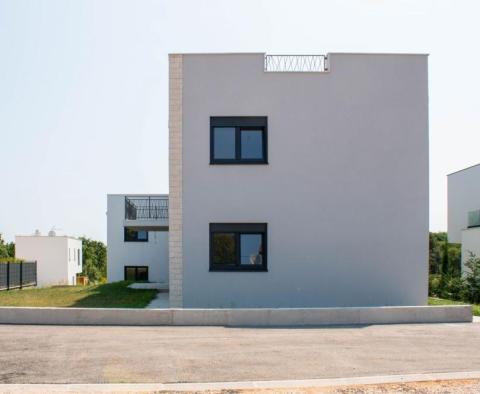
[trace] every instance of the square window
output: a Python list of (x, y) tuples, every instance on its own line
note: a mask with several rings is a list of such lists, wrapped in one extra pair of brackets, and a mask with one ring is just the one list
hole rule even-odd
[(211, 129), (210, 136), (210, 164), (268, 164), (267, 157), (267, 117), (210, 117), (210, 124)]
[(125, 227), (124, 230), (124, 242), (148, 242), (148, 231), (142, 230), (136, 230), (129, 228)]
[(263, 223), (210, 223), (210, 271), (267, 271), (266, 243), (267, 237), (267, 224)]

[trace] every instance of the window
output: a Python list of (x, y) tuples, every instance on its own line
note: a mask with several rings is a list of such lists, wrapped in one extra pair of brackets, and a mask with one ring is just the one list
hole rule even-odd
[(124, 242), (148, 242), (148, 231), (144, 230), (135, 230), (128, 228), (124, 227)]
[(148, 281), (148, 266), (124, 266), (124, 280), (131, 281)]
[(267, 223), (262, 223), (249, 224), (243, 223), (233, 224), (225, 223), (210, 223), (210, 271), (267, 271)]
[(78, 266), (82, 265), (81, 264), (81, 262), (80, 249), (77, 249), (77, 258)]
[(210, 164), (268, 164), (267, 155), (267, 117), (211, 117), (210, 120)]

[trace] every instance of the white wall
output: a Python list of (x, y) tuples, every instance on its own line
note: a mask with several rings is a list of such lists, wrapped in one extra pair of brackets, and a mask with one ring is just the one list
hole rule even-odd
[[(329, 73), (264, 73), (263, 54), (183, 55), (183, 198), (183, 307), (276, 307), (424, 305), (427, 299), (428, 239), (428, 86), (427, 57), (422, 55), (381, 55), (331, 54)], [(213, 222), (268, 222), (268, 272), (209, 272), (209, 225)], [(209, 116), (268, 116), (268, 165), (209, 165), (210, 137)]]
[(109, 282), (124, 280), (124, 266), (149, 266), (149, 281), (156, 282), (168, 282), (168, 231), (157, 231), (149, 232), (149, 237), (148, 242), (124, 242), (125, 195), (107, 195), (107, 278)]
[(480, 165), (477, 165), (448, 175), (448, 238), (450, 243), (462, 243), (462, 230), (466, 230), (468, 223), (468, 211), (480, 210)]
[[(71, 237), (61, 236), (15, 236), (15, 251), (16, 257), (30, 261), (37, 261), (37, 280), (38, 286), (65, 285), (76, 285), (76, 274), (81, 272), (83, 265), (78, 266), (77, 258), (73, 259), (73, 251), (80, 250), (81, 256), (82, 244), (80, 240)], [(69, 247), (71, 255), (69, 260)]]

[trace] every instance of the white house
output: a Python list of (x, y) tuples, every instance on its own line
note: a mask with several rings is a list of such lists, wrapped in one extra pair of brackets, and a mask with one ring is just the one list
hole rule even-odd
[[(170, 307), (200, 308), (251, 307), (314, 307), (426, 305), (428, 288), (428, 67), (426, 55), (396, 54), (336, 54), (304, 56), (271, 56), (259, 53), (241, 54), (174, 54), (169, 56), (169, 196), (108, 196), (108, 279), (168, 280)], [(151, 231), (161, 231), (159, 238), (152, 238)]]
[(452, 243), (461, 243), (462, 267), (470, 255), (470, 252), (480, 258), (480, 164), (478, 164), (455, 172), (448, 175), (448, 240)]
[(168, 283), (168, 195), (139, 195), (132, 194), (128, 195), (110, 194), (107, 198), (107, 277), (109, 282), (124, 280), (144, 281)]
[(37, 261), (37, 286), (65, 285), (76, 285), (76, 275), (82, 272), (82, 241), (74, 237), (58, 235), (53, 230), (47, 235), (41, 235), (38, 231), (33, 235), (19, 235), (15, 236), (15, 252), (16, 258), (32, 261)]
[(260, 53), (238, 54), (170, 54), (169, 157), (169, 221), (170, 307), (317, 307), (408, 305), (425, 305), (427, 301), (428, 253), (428, 56), (407, 54), (359, 54), (337, 53), (307, 56), (271, 56)]

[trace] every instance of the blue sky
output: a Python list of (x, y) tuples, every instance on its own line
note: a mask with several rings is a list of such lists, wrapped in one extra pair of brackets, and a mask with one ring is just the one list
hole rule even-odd
[(171, 52), (266, 52), (279, 54), (345, 52), (402, 52), (429, 53), (430, 139), (430, 226), (432, 230), (446, 230), (446, 173), (480, 162), (480, 116), (478, 94), (480, 90), (480, 54), (478, 50), (480, 3), (476, 1), (411, 0), (265, 1), (213, 1), (192, 0), (136, 1), (0, 0), (0, 150), (1, 154), (0, 211), (0, 230), (9, 241), (16, 234), (32, 233), (37, 227), (46, 233), (53, 225), (72, 235), (83, 235), (102, 240), (106, 239), (106, 193), (168, 193), (168, 134), (167, 130), (168, 88), (167, 54)]

